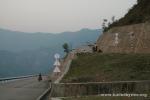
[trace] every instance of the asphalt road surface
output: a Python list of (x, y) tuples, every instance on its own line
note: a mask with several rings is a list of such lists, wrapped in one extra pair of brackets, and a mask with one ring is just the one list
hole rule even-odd
[(0, 83), (0, 100), (35, 100), (47, 89), (49, 85), (47, 81), (47, 77), (45, 77), (47, 76), (43, 77), (43, 80), (39, 82), (37, 79), (39, 77), (32, 77), (24, 79), (17, 80), (13, 81), (11, 81)]

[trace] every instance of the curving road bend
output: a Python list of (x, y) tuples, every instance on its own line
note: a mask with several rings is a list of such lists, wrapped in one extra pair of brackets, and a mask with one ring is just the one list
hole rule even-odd
[(13, 81), (9, 81), (4, 83), (0, 83), (0, 100), (35, 100), (47, 89), (49, 85), (47, 79), (47, 78), (48, 77), (44, 76), (42, 81), (40, 82), (36, 79), (39, 77), (32, 77), (24, 79), (17, 80)]

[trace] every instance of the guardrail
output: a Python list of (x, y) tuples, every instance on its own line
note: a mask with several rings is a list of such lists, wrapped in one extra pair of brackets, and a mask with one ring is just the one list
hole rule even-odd
[(42, 100), (50, 98), (48, 97), (47, 97), (51, 91), (51, 87), (50, 87), (44, 91), (36, 100)]
[[(4, 78), (0, 78), (0, 83), (3, 82), (1, 83), (5, 82), (4, 83), (8, 81), (15, 80), (28, 78), (33, 77), (37, 77), (39, 75), (28, 75), (26, 76), (14, 77)], [(49, 86), (36, 100), (45, 100), (45, 98), (48, 98), (50, 91), (51, 93), (51, 89), (52, 87), (51, 83), (50, 81)], [(45, 74), (43, 75), (41, 76), (49, 76)]]
[(50, 94), (51, 96), (52, 86), (52, 82), (49, 81), (49, 86), (39, 97), (35, 100), (49, 100)]
[(27, 75), (29, 76), (25, 76), (15, 77), (4, 78), (0, 78), (0, 82), (5, 81), (14, 80), (18, 79), (22, 79), (31, 77), (35, 77), (39, 75)]

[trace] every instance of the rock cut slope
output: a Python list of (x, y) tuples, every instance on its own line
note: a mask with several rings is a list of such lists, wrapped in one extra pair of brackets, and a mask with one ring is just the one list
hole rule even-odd
[[(109, 30), (101, 36), (99, 38), (97, 41), (97, 45), (99, 50), (101, 50), (105, 53), (150, 53), (150, 23), (147, 22), (147, 23), (136, 24), (132, 25), (123, 26), (119, 27), (115, 27)], [(114, 39), (116, 38), (115, 34), (118, 33), (118, 44), (115, 43), (116, 40)]]
[(150, 0), (137, 0), (137, 4), (132, 7), (125, 16), (117, 21), (116, 21), (104, 29), (105, 33), (97, 40), (98, 51), (103, 51), (105, 53), (150, 53), (150, 5)]

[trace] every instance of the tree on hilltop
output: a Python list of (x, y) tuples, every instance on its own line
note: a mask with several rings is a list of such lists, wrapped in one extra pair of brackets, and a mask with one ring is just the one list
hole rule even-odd
[(65, 53), (66, 51), (67, 55), (69, 52), (69, 48), (68, 43), (64, 43), (62, 47), (63, 47)]

